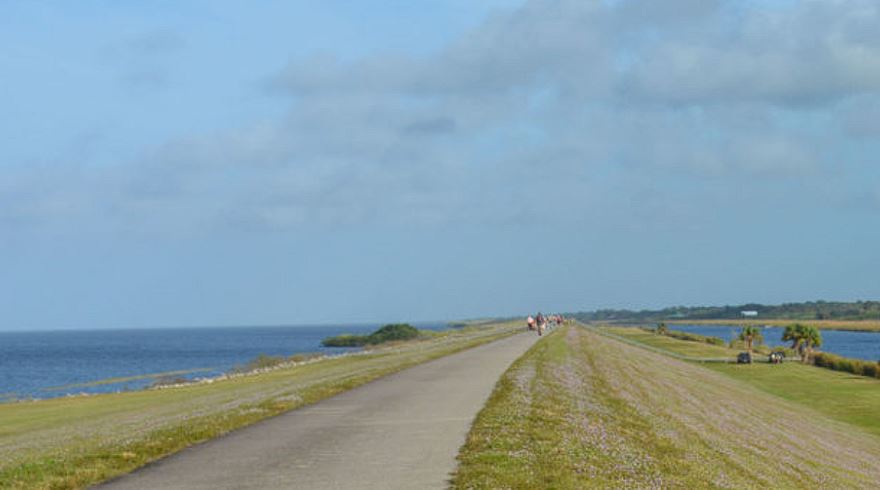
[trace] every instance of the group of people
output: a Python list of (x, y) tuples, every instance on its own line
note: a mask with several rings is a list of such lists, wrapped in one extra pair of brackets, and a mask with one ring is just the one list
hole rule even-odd
[(545, 316), (539, 311), (536, 316), (529, 315), (527, 319), (527, 326), (529, 331), (537, 331), (539, 336), (543, 335), (544, 331), (554, 327), (564, 325), (564, 318), (560, 314)]

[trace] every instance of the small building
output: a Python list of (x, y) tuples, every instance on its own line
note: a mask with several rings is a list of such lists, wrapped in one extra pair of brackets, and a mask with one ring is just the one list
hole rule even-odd
[(743, 317), (756, 317), (758, 316), (758, 312), (754, 310), (743, 310), (745, 311), (741, 311), (742, 318)]

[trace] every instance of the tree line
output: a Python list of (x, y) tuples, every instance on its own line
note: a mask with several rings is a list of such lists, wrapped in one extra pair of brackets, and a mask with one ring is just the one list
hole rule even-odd
[(640, 321), (649, 322), (653, 321), (690, 319), (697, 320), (732, 320), (742, 318), (742, 311), (755, 311), (758, 318), (801, 320), (880, 320), (880, 301), (831, 302), (819, 300), (799, 303), (786, 303), (779, 305), (766, 305), (755, 303), (736, 305), (714, 306), (677, 306), (656, 310), (601, 309), (593, 311), (580, 312), (569, 315), (583, 321)]

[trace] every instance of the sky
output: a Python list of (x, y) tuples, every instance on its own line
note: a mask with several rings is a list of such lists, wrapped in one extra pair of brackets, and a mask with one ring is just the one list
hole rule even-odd
[(0, 10), (0, 330), (425, 321), (596, 309), (880, 298), (880, 29), (880, 4), (872, 0), (594, 0), (298, 1), (154, 0), (149, 2), (4, 0)]

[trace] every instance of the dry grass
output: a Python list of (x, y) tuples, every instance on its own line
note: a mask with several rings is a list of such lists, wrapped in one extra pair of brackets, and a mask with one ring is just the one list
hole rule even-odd
[[(740, 365), (724, 363), (705, 363), (706, 367), (742, 381), (764, 391), (811, 408), (833, 419), (853, 424), (868, 432), (880, 436), (880, 380), (858, 376), (794, 362), (787, 362), (782, 365), (771, 365), (764, 362), (757, 362), (752, 365)], [(640, 329), (616, 327), (602, 327), (598, 331), (604, 334), (610, 333), (649, 349), (672, 356), (679, 356), (686, 360), (698, 360), (719, 357), (718, 347), (704, 345), (652, 334)], [(740, 350), (730, 349), (729, 358), (735, 355)]]
[(461, 465), (453, 483), (455, 488), (873, 488), (880, 479), (880, 438), (876, 437), (704, 367), (641, 349), (578, 327), (570, 327), (553, 334), (535, 346), (505, 374), (472, 429), (459, 457)]

